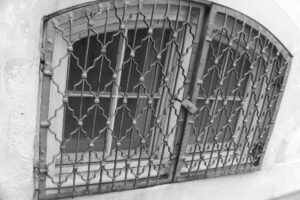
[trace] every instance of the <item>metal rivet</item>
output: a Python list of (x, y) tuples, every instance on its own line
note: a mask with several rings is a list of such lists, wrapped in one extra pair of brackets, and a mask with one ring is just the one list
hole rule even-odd
[(227, 123), (231, 123), (232, 121), (233, 120), (229, 119), (228, 118)]
[(115, 144), (119, 147), (121, 146), (121, 142), (119, 141)]
[(43, 72), (44, 75), (51, 76), (53, 75), (53, 70), (49, 69), (44, 69)]
[(88, 24), (90, 26), (94, 26), (94, 21), (92, 20), (90, 20)]
[(166, 84), (169, 80), (169, 78), (167, 77), (165, 77), (164, 81)]
[(212, 40), (212, 38), (208, 36), (207, 35), (205, 39), (207, 40), (205, 41), (211, 42)]
[(255, 88), (257, 87), (255, 83), (252, 87), (253, 89), (257, 89)]
[(278, 52), (277, 50), (276, 56), (279, 56), (280, 54), (279, 50)]
[(193, 120), (189, 120), (188, 123), (190, 124), (194, 124), (196, 122)]
[(50, 126), (50, 125), (49, 121), (41, 121), (40, 126), (46, 128)]
[(198, 136), (196, 139), (197, 142), (200, 142), (201, 140), (200, 136), (199, 138)]
[(223, 85), (223, 81), (220, 81), (219, 84), (221, 87)]
[(145, 144), (146, 142), (147, 141), (143, 138), (141, 141), (141, 144)]
[(228, 45), (230, 47), (232, 47), (233, 43), (231, 40)]
[(227, 101), (224, 101), (223, 104), (223, 106), (226, 106), (227, 105)]
[(150, 105), (154, 102), (150, 99), (148, 101), (149, 106)]
[(203, 80), (201, 79), (200, 78), (197, 82), (197, 84), (202, 85), (203, 84)]
[(218, 59), (215, 59), (214, 62), (215, 65), (219, 64), (218, 63)]
[(80, 119), (78, 122), (78, 126), (82, 127), (83, 125), (83, 123)]
[(242, 106), (246, 104), (246, 101), (242, 101), (241, 104)]
[(71, 20), (73, 17), (73, 13), (71, 11), (68, 15)]
[(99, 97), (95, 97), (94, 102), (96, 104), (100, 103), (99, 102)]
[(126, 163), (127, 167), (128, 165), (129, 167), (131, 162), (130, 159), (127, 159), (125, 163)]
[(209, 100), (206, 100), (205, 103), (207, 106), (209, 104)]
[(265, 89), (269, 92), (271, 88), (269, 87), (268, 87)]
[(116, 80), (117, 76), (117, 74), (113, 74), (112, 79), (115, 80)]
[(248, 44), (246, 47), (246, 50), (249, 50), (250, 48), (250, 46)]
[(64, 96), (63, 98), (63, 102), (66, 103), (68, 102), (68, 96)]
[(247, 123), (247, 119), (245, 119), (244, 118), (243, 123)]
[(263, 48), (261, 51), (261, 54), (265, 54), (265, 50)]
[(259, 138), (262, 139), (263, 137), (263, 135), (260, 135)]
[(282, 92), (284, 91), (284, 88), (280, 88), (279, 91)]
[(259, 107), (259, 103), (255, 103), (257, 104), (254, 106)]
[(120, 26), (121, 31), (122, 30), (125, 30), (126, 28), (125, 24), (123, 22)]
[(133, 49), (130, 53), (130, 57), (134, 58), (135, 56), (135, 51)]
[(161, 54), (157, 54), (156, 59), (159, 60), (161, 59)]
[(149, 28), (148, 30), (148, 34), (151, 35), (153, 34), (153, 28)]
[(126, 96), (125, 98), (124, 96), (123, 100), (123, 104), (127, 104), (128, 101)]
[(233, 64), (233, 67), (236, 67), (237, 65), (235, 61)]
[(279, 70), (278, 75), (281, 75), (283, 73), (280, 71)]
[(61, 145), (60, 148), (61, 150), (65, 150), (66, 146), (65, 148), (65, 145)]
[(178, 36), (177, 32), (174, 32), (172, 36), (174, 38), (176, 38)]
[(166, 137), (163, 139), (166, 144), (168, 142), (168, 138)]
[(143, 82), (144, 81), (144, 77), (142, 75), (139, 79), (140, 82)]
[(109, 126), (110, 126), (111, 122), (108, 120), (107, 122), (106, 120), (106, 125)]
[(219, 139), (217, 135), (215, 138), (214, 136), (214, 140), (218, 141), (217, 140)]
[(137, 123), (138, 122), (134, 119), (132, 122), (133, 125), (135, 126)]
[(238, 82), (236, 86), (238, 87), (241, 87), (241, 84), (239, 83)]
[(270, 104), (267, 106), (270, 108), (273, 106)]
[(87, 77), (87, 72), (85, 70), (81, 75), (82, 80), (83, 79), (86, 79)]
[(265, 69), (265, 73), (268, 73), (269, 70), (267, 69)]
[(156, 122), (158, 124), (162, 121), (159, 119), (157, 119)]
[(67, 49), (67, 50), (69, 53), (73, 52), (73, 47), (72, 46), (68, 46)]
[(94, 143), (92, 141), (89, 145), (89, 148), (93, 148), (94, 147)]
[(212, 118), (209, 122), (210, 124), (214, 123), (214, 120)]
[(105, 54), (107, 51), (105, 47), (102, 47), (101, 52), (103, 54)]
[(252, 70), (254, 68), (253, 65), (250, 65), (249, 69), (250, 68)]

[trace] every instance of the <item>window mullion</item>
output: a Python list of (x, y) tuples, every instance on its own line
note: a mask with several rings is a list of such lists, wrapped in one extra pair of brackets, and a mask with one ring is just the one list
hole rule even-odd
[(126, 40), (128, 31), (127, 29), (123, 32), (121, 32), (119, 41), (116, 64), (115, 72), (113, 76), (114, 80), (112, 84), (113, 84), (111, 92), (111, 101), (109, 111), (109, 117), (107, 123), (108, 129), (107, 127), (106, 147), (106, 153), (109, 154), (111, 150), (112, 142), (112, 136), (114, 128), (115, 119), (116, 115), (116, 110), (119, 97), (119, 92), (121, 80), (122, 68), (123, 62), (126, 46)]

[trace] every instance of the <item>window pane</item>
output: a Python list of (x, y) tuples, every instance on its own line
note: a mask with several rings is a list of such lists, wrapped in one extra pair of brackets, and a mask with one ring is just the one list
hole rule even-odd
[[(87, 79), (84, 85), (84, 90), (87, 91), (91, 90), (94, 91), (111, 91), (111, 83), (115, 68), (118, 49), (119, 41), (119, 35), (115, 32), (109, 32), (105, 34), (94, 35), (89, 38), (90, 42), (89, 43), (88, 54), (87, 51), (87, 44), (88, 38), (83, 38), (73, 44), (73, 48), (74, 50), (70, 60), (69, 74), (68, 85), (68, 90), (75, 91), (81, 91), (83, 84), (81, 76), (84, 71), (88, 71), (87, 75)], [(87, 52), (87, 58), (85, 57)]]
[[(199, 136), (201, 144), (208, 143), (208, 144), (214, 142), (218, 143), (229, 142), (232, 138), (233, 133), (235, 132), (239, 114), (239, 110), (241, 109), (241, 101), (228, 101), (226, 105), (224, 105), (223, 101), (219, 100), (219, 101), (210, 100), (208, 105), (206, 105), (204, 100), (198, 100), (197, 107), (201, 110), (195, 119), (194, 128), (190, 136), (189, 140), (189, 144), (195, 144)], [(214, 109), (214, 114), (212, 114), (213, 112)], [(213, 121), (210, 120), (213, 119)]]
[[(102, 151), (104, 146), (106, 133), (105, 129), (106, 123), (106, 119), (108, 115), (110, 102), (108, 98), (100, 98), (99, 105), (94, 103), (94, 98), (85, 98), (75, 97), (71, 98), (70, 96), (68, 103), (68, 109), (66, 109), (64, 128), (64, 136), (65, 140), (69, 140), (66, 143), (66, 152), (76, 152), (77, 147), (79, 152), (83, 152), (88, 150), (88, 146), (91, 141), (94, 140), (95, 150)], [(82, 121), (83, 123), (82, 128), (79, 128), (78, 121), (80, 114), (83, 119)]]
[[(159, 50), (165, 48), (170, 33), (169, 29), (164, 31), (159, 28), (155, 28), (151, 37), (150, 37), (148, 33), (148, 29), (128, 30), (128, 38), (123, 64), (121, 83), (120, 82), (121, 91), (129, 93), (132, 92), (136, 93), (139, 91), (142, 93), (152, 94), (156, 93), (161, 82), (161, 80), (166, 53), (166, 50), (161, 56), (161, 60), (159, 63), (156, 59)], [(130, 54), (134, 50), (134, 57), (131, 57)], [(144, 81), (140, 81), (141, 76)]]
[[(148, 98), (143, 99), (129, 99), (127, 103), (123, 104), (122, 100), (118, 101), (117, 111), (115, 120), (116, 120), (113, 133), (113, 141), (112, 148), (115, 148), (118, 141), (121, 143), (120, 149), (124, 150), (127, 149), (135, 149), (142, 146), (142, 141), (141, 143), (142, 137), (145, 141), (145, 147), (149, 147), (150, 141), (154, 131), (154, 122), (155, 122), (154, 118), (156, 111), (158, 99), (154, 101), (152, 106), (150, 107), (148, 103)], [(136, 126), (133, 125), (133, 120), (136, 120)]]

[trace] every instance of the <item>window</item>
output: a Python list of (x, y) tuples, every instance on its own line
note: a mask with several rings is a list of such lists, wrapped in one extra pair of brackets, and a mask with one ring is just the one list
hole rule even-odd
[(265, 28), (238, 12), (216, 5), (186, 1), (146, 1), (110, 1), (98, 4), (92, 3), (52, 15), (45, 19), (42, 50), (41, 73), (42, 77), (41, 88), (39, 172), (39, 199), (52, 199), (152, 186), (161, 184), (228, 174), (240, 173), (259, 169), (266, 146), (276, 115), (286, 80), (291, 59), (291, 55)]

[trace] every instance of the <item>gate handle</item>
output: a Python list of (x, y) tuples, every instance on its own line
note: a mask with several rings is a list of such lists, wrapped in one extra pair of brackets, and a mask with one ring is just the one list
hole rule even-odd
[(187, 109), (189, 113), (194, 114), (198, 109), (195, 104), (193, 104), (190, 100), (186, 99), (182, 101), (181, 105)]

